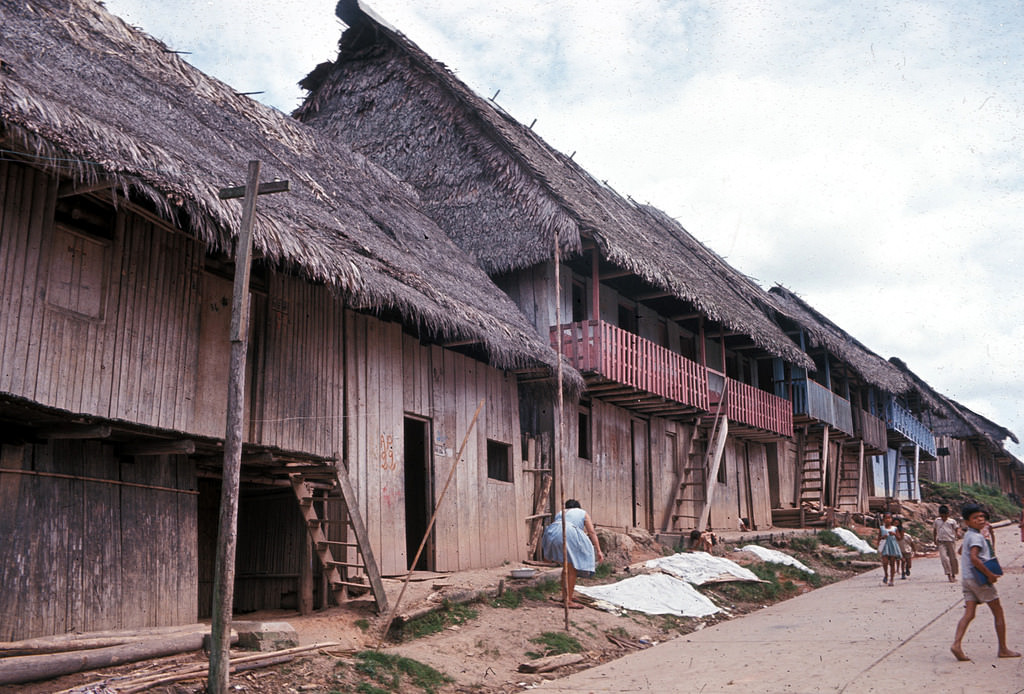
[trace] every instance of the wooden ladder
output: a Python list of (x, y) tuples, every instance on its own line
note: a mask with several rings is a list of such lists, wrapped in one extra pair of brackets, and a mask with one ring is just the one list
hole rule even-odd
[(862, 478), (863, 442), (843, 444), (839, 467), (839, 475), (836, 499), (836, 507), (841, 510), (860, 511)]
[[(303, 466), (287, 474), (305, 521), (310, 540), (327, 576), (329, 588), (339, 604), (347, 600), (349, 588), (369, 589), (376, 603), (379, 614), (388, 612), (388, 604), (381, 577), (370, 546), (365, 525), (357, 510), (356, 499), (346, 473), (332, 464), (325, 464), (318, 466)], [(351, 530), (344, 535), (355, 540), (330, 540), (325, 530), (329, 524), (342, 524)], [(340, 504), (344, 510), (345, 520), (334, 520), (327, 518), (327, 507), (329, 503)], [(369, 584), (355, 580), (357, 574), (364, 574)]]
[(916, 484), (913, 461), (909, 460), (902, 455), (897, 455), (897, 465), (895, 491), (894, 497), (901, 498), (901, 494), (905, 494), (905, 499), (914, 499), (916, 495)]
[(806, 428), (802, 432), (802, 458), (798, 478), (797, 506), (801, 507), (806, 503), (810, 503), (820, 507), (823, 501), (824, 479), (822, 460), (823, 449), (817, 445), (811, 443), (811, 438)]
[(681, 532), (696, 528), (702, 505), (706, 500), (707, 483), (705, 461), (707, 444), (707, 430), (695, 425), (691, 438), (686, 463), (680, 473), (670, 520), (670, 532)]

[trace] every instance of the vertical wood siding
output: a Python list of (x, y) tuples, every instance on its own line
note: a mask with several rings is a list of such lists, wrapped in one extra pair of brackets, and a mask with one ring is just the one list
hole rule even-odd
[[(171, 625), (194, 622), (197, 618), (196, 495), (75, 479), (0, 473), (0, 537), (6, 538), (0, 547), (0, 640), (14, 640), (64, 632)], [(196, 488), (192, 465), (182, 456), (118, 458), (110, 447), (95, 442), (55, 441), (49, 445), (0, 446), (0, 468), (95, 478), (189, 490)]]
[(253, 350), (253, 395), (251, 439), (255, 442), (288, 450), (297, 450), (340, 459), (342, 453), (344, 432), (344, 373), (343, 310), (338, 300), (323, 286), (312, 285), (297, 278), (275, 273), (271, 276), (268, 296), (257, 302)]
[[(192, 411), (184, 406), (196, 390), (198, 279), (203, 257), (203, 245), (179, 234), (170, 234), (145, 219), (121, 213), (113, 240), (98, 240), (56, 228), (53, 222), (56, 185), (53, 179), (26, 167), (0, 162), (0, 195), (3, 208), (0, 237), (0, 389), (49, 406), (174, 430), (191, 431)], [(67, 286), (77, 275), (67, 265), (77, 253), (103, 254), (103, 286)], [(69, 309), (69, 292), (96, 294), (85, 314)]]
[[(477, 361), (437, 346), (425, 346), (402, 332), (401, 326), (349, 311), (345, 313), (346, 461), (376, 556), (384, 574), (399, 574), (407, 571), (404, 463), (404, 419), (407, 413), (430, 420), (434, 500), (440, 496), (459, 447), (481, 398), (486, 401), (438, 513), (435, 529), (435, 569), (445, 571), (493, 566), (525, 557), (524, 497), (517, 491), (523, 486), (522, 455), (519, 427), (516, 379)], [(512, 482), (487, 479), (487, 438), (512, 446)]]

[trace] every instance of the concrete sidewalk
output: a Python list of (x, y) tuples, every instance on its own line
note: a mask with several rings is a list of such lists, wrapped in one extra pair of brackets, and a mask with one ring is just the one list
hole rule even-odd
[[(962, 615), (961, 584), (947, 582), (937, 558), (917, 558), (910, 578), (892, 587), (882, 586), (880, 568), (743, 616), (539, 687), (545, 692), (675, 692), (751, 694), (773, 692), (840, 692), (847, 694), (882, 692), (945, 694), (956, 692), (1024, 693), (1024, 659), (997, 659), (996, 638), (989, 609), (981, 605), (964, 641), (964, 650), (974, 661), (959, 663), (949, 651), (956, 623)], [(998, 539), (999, 558), (1006, 572), (997, 585), (1007, 622), (1009, 647), (1024, 653), (1024, 549), (1015, 530)]]

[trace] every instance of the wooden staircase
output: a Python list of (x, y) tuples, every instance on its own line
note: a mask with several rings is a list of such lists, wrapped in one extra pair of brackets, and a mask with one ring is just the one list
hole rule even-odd
[(839, 463), (839, 476), (836, 495), (836, 508), (840, 510), (847, 510), (857, 512), (861, 511), (862, 491), (863, 455), (864, 445), (861, 441), (853, 444), (844, 444), (841, 449), (841, 459)]
[(796, 499), (798, 508), (806, 504), (822, 507), (824, 500), (825, 469), (827, 450), (827, 428), (825, 432), (821, 444), (813, 439), (806, 426), (798, 433), (798, 450), (800, 454), (800, 466), (797, 477), (797, 490)]
[(914, 499), (918, 496), (917, 491), (917, 484), (914, 461), (907, 459), (902, 455), (898, 455), (896, 464), (897, 466), (896, 472), (895, 495), (897, 498), (908, 499)]
[(676, 532), (707, 528), (709, 520), (714, 486), (708, 483), (716, 478), (723, 455), (728, 434), (728, 418), (720, 413), (715, 418), (709, 433), (705, 427), (695, 426), (690, 444), (687, 465), (680, 476), (680, 482), (676, 490), (671, 517), (671, 531)]
[(671, 514), (669, 532), (682, 533), (696, 528), (702, 507), (706, 500), (707, 483), (705, 461), (708, 442), (708, 430), (695, 425), (690, 441), (686, 463), (680, 472)]
[[(290, 482), (306, 524), (311, 542), (326, 575), (328, 588), (339, 605), (348, 599), (349, 589), (369, 590), (372, 594), (380, 614), (388, 612), (387, 599), (379, 571), (370, 546), (364, 522), (357, 510), (356, 499), (346, 473), (331, 463), (298, 464), (289, 462), (284, 471)], [(333, 524), (346, 526), (347, 531), (342, 534), (347, 540), (330, 540), (326, 529)], [(327, 513), (332, 504), (341, 507), (342, 513)], [(339, 515), (345, 520), (335, 520)]]

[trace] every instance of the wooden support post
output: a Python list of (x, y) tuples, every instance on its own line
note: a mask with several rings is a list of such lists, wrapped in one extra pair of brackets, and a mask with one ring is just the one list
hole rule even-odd
[(827, 472), (829, 464), (829, 426), (825, 425), (823, 431), (820, 463), (821, 477), (820, 501), (819, 505), (821, 510), (824, 510), (826, 505), (826, 488)]
[(717, 477), (728, 434), (728, 418), (722, 414), (720, 425), (714, 440), (709, 442), (709, 446), (713, 445), (706, 481), (706, 498), (696, 528), (702, 531), (707, 528), (716, 485), (714, 483)]
[(300, 615), (307, 615), (312, 613), (313, 609), (313, 556), (312, 541), (306, 534), (306, 528), (303, 529), (304, 537), (303, 549), (301, 557), (301, 562), (298, 596), (298, 607)]
[(857, 486), (857, 499), (856, 512), (863, 512), (867, 509), (862, 509), (864, 480), (864, 442), (862, 439), (859, 443), (858, 463)]
[(237, 535), (238, 493), (242, 449), (246, 354), (248, 344), (249, 282), (251, 267), (252, 237), (257, 196), (264, 192), (280, 192), (288, 190), (288, 182), (278, 182), (262, 191), (259, 183), (260, 161), (249, 161), (247, 181), (244, 188), (230, 188), (219, 191), (221, 200), (244, 196), (242, 221), (237, 241), (230, 338), (231, 346), (222, 486), (213, 593), (208, 690), (211, 694), (226, 694), (229, 686), (230, 660), (230, 629), (232, 613)]

